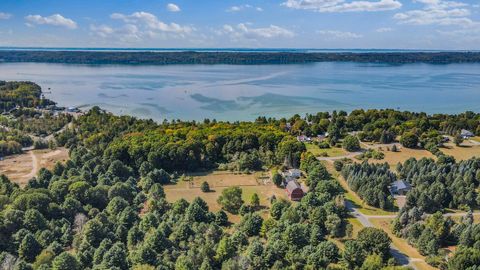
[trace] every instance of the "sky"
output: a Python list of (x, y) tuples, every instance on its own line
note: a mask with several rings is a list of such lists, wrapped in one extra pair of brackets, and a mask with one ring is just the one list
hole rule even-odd
[(443, 0), (259, 0), (245, 1), (223, 0), (19, 0), (0, 0), (0, 46), (33, 47), (182, 48), (282, 48), (401, 49), (480, 50), (480, 0), (447, 1)]

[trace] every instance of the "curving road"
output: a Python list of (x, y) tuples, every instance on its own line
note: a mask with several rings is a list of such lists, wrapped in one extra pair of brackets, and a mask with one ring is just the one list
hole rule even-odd
[[(399, 251), (399, 250), (395, 245), (391, 244), (390, 248), (390, 252), (400, 265), (407, 266), (409, 266), (414, 269), (417, 269), (413, 263), (413, 262), (417, 261), (421, 261), (420, 259), (412, 258), (411, 258)], [(369, 216), (362, 213), (348, 200), (346, 200), (346, 207), (349, 212), (351, 212), (351, 215), (357, 219), (364, 227), (375, 227), (371, 222), (370, 223)], [(381, 216), (384, 217), (386, 216)]]

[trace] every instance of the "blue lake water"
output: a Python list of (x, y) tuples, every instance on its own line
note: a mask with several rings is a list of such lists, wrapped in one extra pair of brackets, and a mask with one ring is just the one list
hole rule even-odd
[(181, 65), (153, 66), (101, 65), (97, 66), (30, 63), (0, 63), (0, 80), (31, 80), (41, 85), (47, 96), (62, 106), (76, 106), (85, 108), (96, 105), (118, 114), (127, 114), (158, 120), (171, 119), (200, 120), (206, 118), (225, 120), (252, 120), (261, 115), (279, 117), (323, 111), (342, 110), (350, 111), (359, 108), (391, 108), (403, 110), (422, 111), (430, 113), (459, 113), (467, 110), (480, 111), (480, 64), (457, 64), (441, 65), (419, 64), (391, 65), (335, 62), (293, 65), (264, 65), (252, 66), (230, 65)]

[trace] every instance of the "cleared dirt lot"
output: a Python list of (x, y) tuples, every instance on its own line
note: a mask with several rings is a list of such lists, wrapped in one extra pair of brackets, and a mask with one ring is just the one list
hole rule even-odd
[(30, 179), (35, 176), (42, 167), (52, 169), (57, 161), (64, 162), (68, 159), (68, 150), (65, 148), (58, 148), (54, 150), (47, 149), (43, 150), (36, 150), (28, 151), (22, 154), (9, 156), (0, 162), (0, 174), (5, 174), (11, 181), (16, 183), (23, 187), (27, 184)]
[[(165, 185), (164, 188), (166, 195), (167, 201), (172, 202), (176, 201), (182, 198), (191, 202), (194, 198), (199, 197), (206, 201), (211, 211), (215, 212), (221, 209), (217, 202), (219, 196), (224, 189), (233, 186), (237, 186), (241, 188), (243, 192), (243, 200), (248, 204), (253, 193), (257, 193), (260, 199), (261, 206), (265, 207), (264, 215), (267, 215), (270, 204), (270, 199), (274, 194), (276, 198), (283, 198), (287, 199), (287, 195), (283, 189), (277, 187), (269, 182), (265, 184), (263, 180), (267, 178), (267, 172), (262, 175), (260, 173), (250, 174), (235, 174), (228, 172), (214, 172), (206, 174), (200, 174), (188, 175), (193, 177), (192, 183), (183, 181), (173, 185)], [(203, 181), (208, 182), (212, 191), (205, 193), (201, 191), (200, 186)], [(239, 221), (240, 217), (235, 215), (228, 214), (230, 222), (235, 222)]]

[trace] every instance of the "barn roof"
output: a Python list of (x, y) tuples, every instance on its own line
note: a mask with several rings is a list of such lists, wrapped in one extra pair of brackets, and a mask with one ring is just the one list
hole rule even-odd
[(286, 186), (286, 190), (290, 193), (297, 189), (301, 189), (301, 186), (295, 181), (289, 181)]

